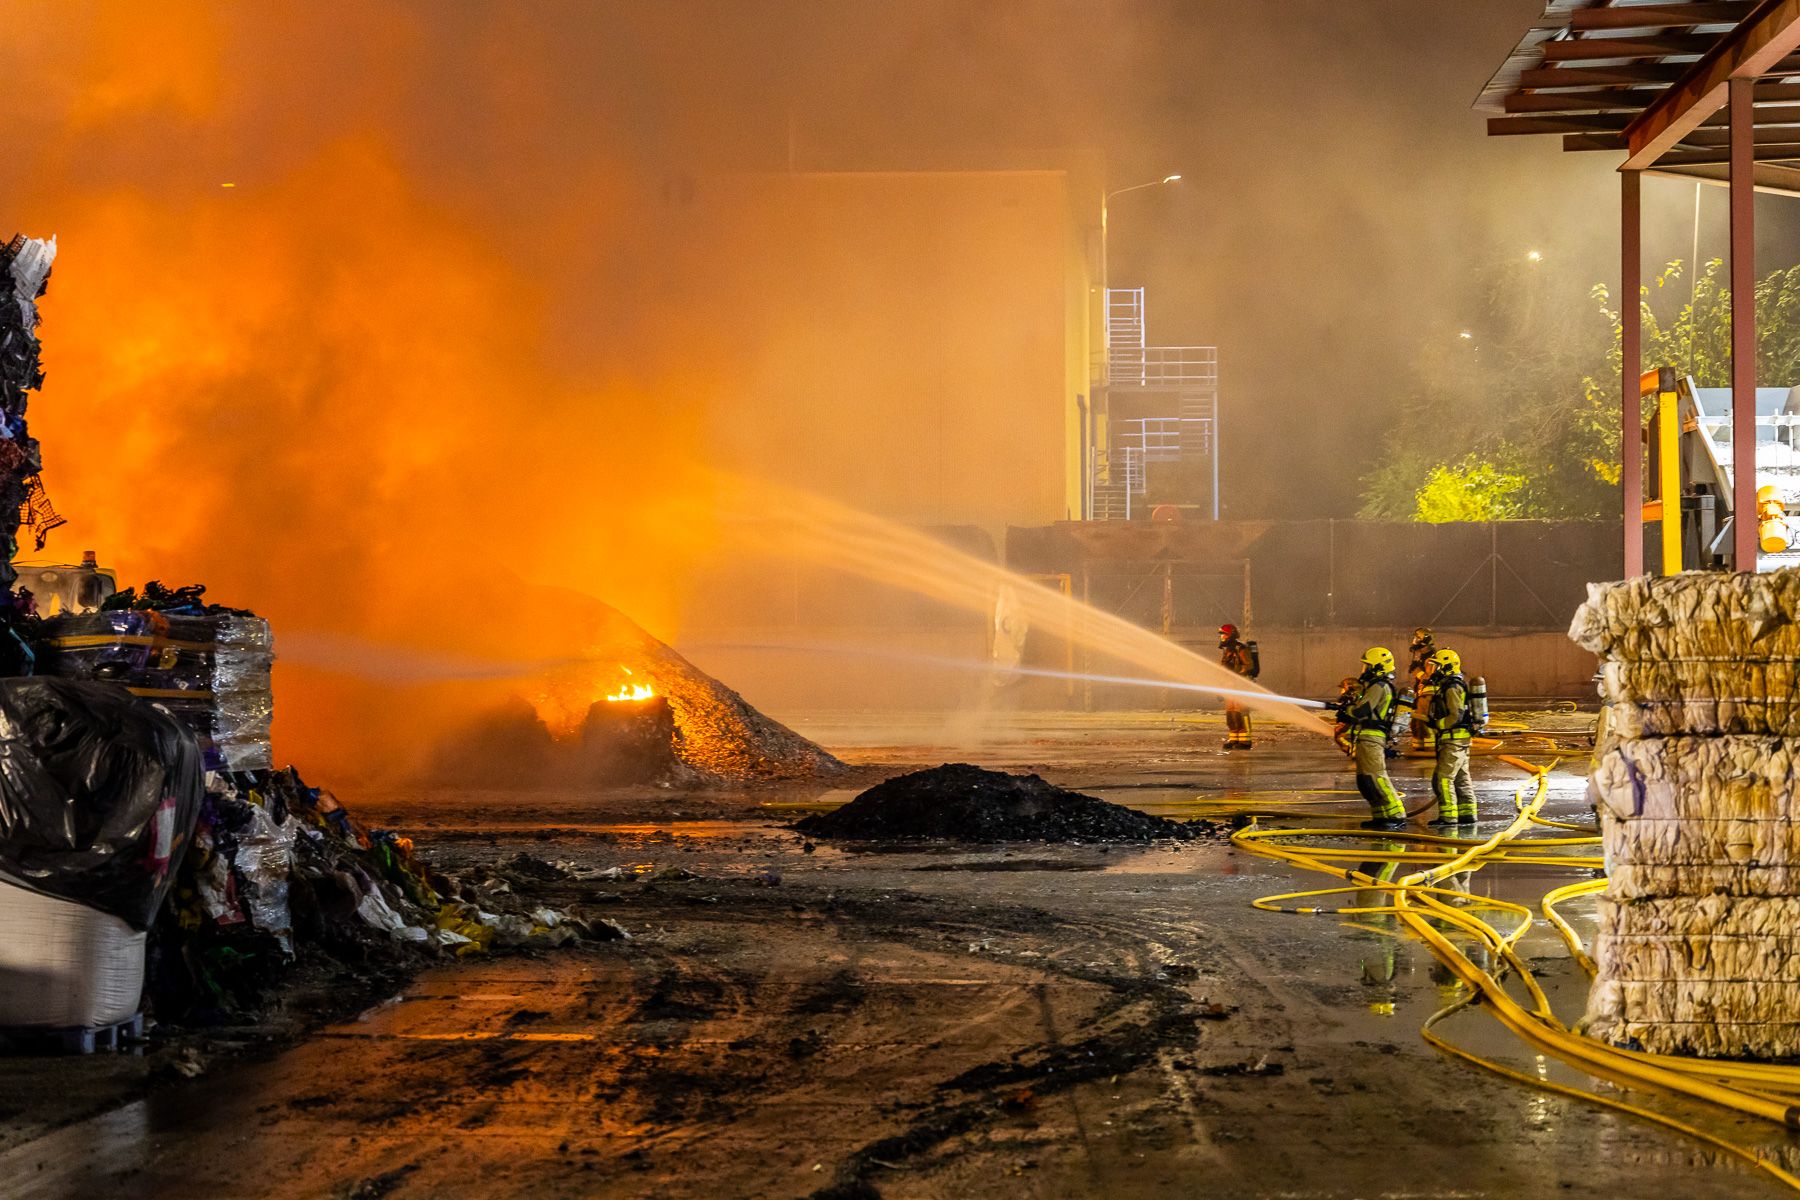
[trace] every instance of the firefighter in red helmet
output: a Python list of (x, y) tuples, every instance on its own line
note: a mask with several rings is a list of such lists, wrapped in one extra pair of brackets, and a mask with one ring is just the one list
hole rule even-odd
[[(1219, 628), (1221, 661), (1226, 668), (1247, 679), (1254, 680), (1260, 672), (1260, 660), (1256, 642), (1242, 639), (1236, 626), (1227, 622)], [(1227, 698), (1226, 706), (1227, 736), (1224, 743), (1226, 749), (1246, 749), (1253, 746), (1251, 722), (1248, 708), (1234, 699)]]

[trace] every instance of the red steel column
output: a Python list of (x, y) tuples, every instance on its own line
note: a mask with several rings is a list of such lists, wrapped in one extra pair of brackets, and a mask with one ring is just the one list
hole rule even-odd
[(1633, 578), (1644, 575), (1643, 498), (1644, 481), (1640, 379), (1642, 334), (1640, 293), (1642, 284), (1641, 241), (1640, 170), (1626, 169), (1621, 172), (1622, 198), (1621, 221), (1621, 273), (1620, 306), (1622, 359), (1621, 380), (1621, 465), (1625, 578)]
[(1740, 571), (1756, 571), (1758, 550), (1756, 508), (1756, 362), (1754, 228), (1754, 78), (1732, 78), (1729, 84), (1730, 156), (1729, 173), (1730, 262), (1733, 513), (1733, 569)]

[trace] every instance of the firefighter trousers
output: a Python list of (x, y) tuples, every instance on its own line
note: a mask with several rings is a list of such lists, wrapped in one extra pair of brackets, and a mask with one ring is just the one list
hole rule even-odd
[(1250, 713), (1248, 709), (1235, 703), (1228, 702), (1226, 706), (1226, 719), (1228, 734), (1225, 743), (1227, 747), (1249, 747), (1253, 744)]
[(1359, 731), (1354, 736), (1354, 757), (1357, 788), (1370, 806), (1372, 817), (1379, 820), (1404, 820), (1405, 813), (1398, 793), (1387, 773), (1385, 750), (1386, 739), (1379, 731)]
[(1468, 735), (1446, 732), (1438, 735), (1436, 747), (1436, 765), (1432, 779), (1433, 791), (1437, 800), (1439, 819), (1444, 821), (1473, 822), (1477, 819), (1476, 800), (1469, 768), (1471, 740)]

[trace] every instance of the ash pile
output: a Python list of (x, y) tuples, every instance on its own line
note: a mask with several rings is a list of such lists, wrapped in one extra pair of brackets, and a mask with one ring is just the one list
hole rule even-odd
[(576, 618), (582, 631), (577, 661), (539, 676), (518, 696), (488, 712), (443, 742), (424, 773), (426, 781), (440, 786), (481, 787), (624, 785), (661, 784), (690, 787), (733, 786), (813, 779), (845, 772), (844, 764), (824, 748), (757, 710), (744, 698), (611, 606), (569, 592), (551, 592), (549, 600), (566, 611), (560, 619)]
[(1209, 821), (1176, 822), (1058, 787), (1033, 774), (1013, 775), (958, 762), (915, 772), (876, 784), (836, 811), (807, 817), (794, 827), (812, 836), (860, 840), (903, 841), (1106, 843), (1187, 840), (1218, 835), (1223, 829)]
[(1600, 655), (1604, 732), (1592, 778), (1609, 872), (1593, 953), (1597, 970), (1586, 1017), (1593, 1036), (1659, 1053), (1722, 1057), (1782, 1058), (1800, 1055), (1800, 866), (1800, 705), (1800, 571), (1761, 575), (1700, 573), (1592, 586), (1570, 629), (1573, 640)]

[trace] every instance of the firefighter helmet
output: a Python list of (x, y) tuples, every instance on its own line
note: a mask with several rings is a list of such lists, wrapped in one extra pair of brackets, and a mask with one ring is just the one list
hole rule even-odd
[(1440, 649), (1431, 656), (1430, 662), (1440, 670), (1459, 675), (1461, 671), (1461, 662), (1460, 657), (1455, 651), (1448, 649)]
[(1373, 668), (1383, 673), (1392, 673), (1395, 668), (1395, 659), (1393, 653), (1385, 647), (1371, 647), (1362, 657), (1362, 663), (1367, 667)]
[(1432, 631), (1426, 627), (1416, 627), (1409, 648), (1415, 652), (1424, 647), (1432, 644), (1434, 639)]
[(1233, 624), (1227, 623), (1220, 626), (1219, 633), (1222, 639), (1236, 638), (1239, 629)]

